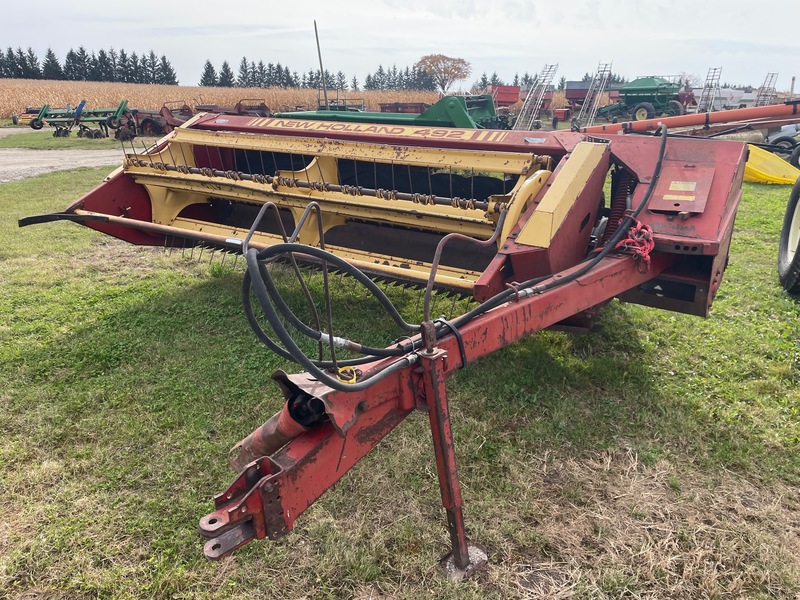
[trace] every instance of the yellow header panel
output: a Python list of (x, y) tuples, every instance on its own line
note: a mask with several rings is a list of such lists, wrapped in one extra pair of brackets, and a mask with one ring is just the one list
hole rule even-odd
[(177, 128), (171, 142), (214, 147), (259, 151), (331, 156), (337, 158), (403, 165), (497, 173), (518, 174), (526, 173), (536, 159), (534, 155), (526, 153), (477, 151), (467, 150), (383, 145), (371, 143), (284, 136), (214, 132)]
[(560, 171), (555, 177), (552, 184), (533, 213), (520, 232), (516, 240), (518, 244), (547, 248), (577, 199), (580, 193), (584, 191), (589, 178), (601, 163), (608, 151), (608, 144), (581, 142), (575, 148)]

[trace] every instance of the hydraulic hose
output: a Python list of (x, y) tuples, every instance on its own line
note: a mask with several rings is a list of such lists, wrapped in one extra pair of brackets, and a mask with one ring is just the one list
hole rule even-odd
[(305, 253), (331, 262), (337, 266), (348, 271), (356, 278), (358, 273), (369, 282), (368, 288), (374, 288), (391, 309), (390, 313), (394, 313), (401, 322), (412, 330), (419, 330), (419, 326), (415, 326), (405, 322), (388, 299), (367, 276), (353, 266), (323, 250), (298, 244), (281, 244), (266, 249), (259, 253), (254, 249), (249, 249), (246, 255), (247, 264), (251, 277), (253, 288), (268, 321), (291, 358), (302, 366), (317, 379), (333, 389), (340, 391), (362, 391), (397, 370), (406, 368), (418, 361), (415, 353), (405, 356), (391, 364), (375, 375), (356, 383), (345, 383), (323, 371), (308, 358), (296, 344), (283, 325), (270, 299), (264, 280), (260, 277), (254, 278), (252, 274), (259, 272), (259, 261), (284, 252)]

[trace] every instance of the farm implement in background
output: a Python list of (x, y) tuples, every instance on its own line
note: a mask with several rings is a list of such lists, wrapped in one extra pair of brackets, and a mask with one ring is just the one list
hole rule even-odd
[[(749, 142), (754, 146), (773, 153), (787, 160), (795, 168), (800, 168), (800, 146), (794, 136), (797, 135), (797, 126), (800, 122), (800, 100), (793, 100), (780, 104), (702, 113), (680, 115), (635, 121), (595, 125), (588, 127), (574, 127), (573, 130), (586, 134), (646, 134), (654, 132), (661, 124), (669, 126), (674, 135), (689, 137), (705, 137), (709, 138), (747, 131), (762, 130), (773, 132), (763, 142)], [(793, 183), (795, 177), (784, 183)]]
[(684, 90), (676, 81), (660, 77), (641, 77), (621, 86), (618, 91), (619, 102), (600, 107), (596, 112), (598, 116), (610, 120), (630, 117), (636, 121), (643, 121), (664, 114), (671, 116), (684, 115), (688, 109), (696, 105), (696, 101), (692, 90)]
[[(600, 307), (614, 299), (705, 317), (722, 279), (741, 189), (747, 147), (741, 142), (670, 138), (663, 127), (658, 138), (409, 126), (392, 123), (368, 123), (206, 114), (167, 135), (148, 151), (127, 153), (122, 167), (63, 212), (22, 219), (20, 226), (66, 219), (136, 244), (178, 247), (203, 245), (245, 255), (247, 266), (243, 290), (245, 313), (258, 338), (272, 351), (303, 366), (305, 373), (290, 375), (278, 370), (273, 376), (285, 399), (285, 407), (231, 449), (230, 462), (239, 475), (215, 500), (215, 510), (199, 521), (207, 557), (217, 559), (256, 538), (278, 539), (289, 532), (300, 515), (402, 421), (417, 411), (428, 417), (451, 550), (441, 563), (451, 578), (466, 577), (487, 560), (485, 552), (467, 538), (447, 396), (446, 377), (480, 358), (545, 328), (590, 330)], [(353, 340), (333, 324), (329, 273), (341, 273), (374, 296), (403, 335), (376, 346)], [(275, 268), (293, 272), (302, 281), (300, 266), (323, 272), (322, 307), (316, 319), (298, 317), (273, 274)], [(374, 279), (425, 289), (420, 322), (407, 322)], [(431, 306), (435, 291), (475, 298), (474, 308), (450, 319), (436, 316)], [(255, 317), (254, 300), (264, 316)], [(603, 192), (610, 176), (610, 194)]]
[[(31, 119), (29, 123), (30, 127), (39, 131), (46, 124), (54, 128), (53, 137), (69, 137), (73, 128), (78, 127), (77, 136), (88, 138), (103, 138), (108, 137), (109, 128), (115, 128), (121, 119), (128, 111), (127, 100), (123, 100), (116, 108), (86, 108), (86, 100), (82, 100), (74, 110), (69, 108), (59, 109), (51, 109), (46, 103), (40, 110), (37, 116)], [(90, 127), (93, 123), (97, 128)]]
[(12, 125), (21, 125), (19, 126), (29, 125), (31, 120), (37, 117), (41, 110), (41, 107), (25, 107), (23, 111), (18, 114), (14, 112), (11, 116)]
[(270, 110), (267, 106), (264, 99), (242, 99), (231, 107), (224, 107), (214, 104), (199, 104), (192, 108), (185, 100), (166, 101), (160, 110), (152, 110), (132, 108), (118, 121), (108, 125), (117, 131), (115, 137), (124, 141), (132, 139), (138, 135), (149, 136), (156, 136), (170, 132), (175, 128), (180, 126), (200, 112), (213, 112), (217, 114), (228, 114), (256, 116), (269, 116)]
[(483, 129), (510, 129), (510, 124), (507, 116), (497, 114), (492, 94), (464, 95), (446, 96), (430, 106), (421, 103), (388, 105), (387, 108), (396, 108), (396, 112), (370, 112), (348, 109), (345, 103), (313, 111), (296, 111), (275, 113), (275, 118), (288, 119), (315, 120), (407, 126)]

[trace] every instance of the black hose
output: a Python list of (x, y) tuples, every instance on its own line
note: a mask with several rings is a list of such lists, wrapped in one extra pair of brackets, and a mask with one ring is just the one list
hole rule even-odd
[[(261, 277), (255, 278), (251, 274), (259, 272), (259, 259), (267, 258), (273, 253), (277, 254), (285, 252), (302, 252), (322, 258), (319, 253), (330, 254), (313, 247), (309, 247), (298, 244), (281, 244), (257, 253), (255, 249), (251, 249), (245, 254), (253, 288), (268, 321), (291, 358), (302, 366), (314, 377), (329, 387), (341, 391), (360, 391), (365, 389), (384, 378), (394, 371), (405, 368), (416, 362), (416, 355), (405, 356), (374, 375), (359, 382), (350, 384), (345, 383), (323, 371), (308, 358), (296, 344), (283, 325), (269, 297), (266, 285)], [(340, 259), (330, 261), (336, 264), (340, 262), (350, 269), (366, 278), (359, 270)], [(285, 248), (281, 250), (281, 246), (293, 246), (289, 249)], [(372, 281), (367, 279), (373, 287), (377, 287)], [(386, 302), (391, 305), (387, 297)]]
[[(250, 292), (252, 288), (252, 278), (249, 270), (246, 270), (242, 282), (242, 304), (247, 321), (258, 339), (268, 348), (283, 358), (294, 361), (294, 357), (285, 349), (268, 336), (256, 318), (250, 298)], [(358, 350), (365, 356), (363, 358), (337, 359), (335, 365), (333, 361), (320, 359), (312, 361), (316, 366), (322, 369), (329, 369), (336, 366), (349, 367), (354, 367), (370, 363), (382, 358), (407, 354), (409, 350), (401, 347), (391, 348), (377, 348), (361, 345)], [(314, 341), (319, 341), (324, 334), (309, 327), (298, 318), (285, 303), (280, 295), (271, 278), (265, 275), (265, 268), (263, 264), (259, 264), (259, 268), (262, 278), (267, 280), (267, 291), (271, 300), (275, 300), (281, 313), (288, 320), (302, 333)], [(281, 305), (285, 308), (285, 312), (281, 309)]]

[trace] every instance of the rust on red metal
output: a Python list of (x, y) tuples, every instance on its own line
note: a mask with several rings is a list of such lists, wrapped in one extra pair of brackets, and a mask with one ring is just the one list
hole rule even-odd
[[(707, 315), (725, 268), (744, 171), (746, 145), (737, 142), (613, 135), (594, 137), (579, 133), (448, 129), (289, 120), (267, 116), (202, 115), (163, 140), (147, 154), (126, 157), (126, 168), (58, 214), (34, 218), (30, 222), (69, 219), (134, 243), (156, 245), (206, 244), (239, 252), (249, 244), (248, 261), (268, 260), (257, 253), (283, 243), (281, 229), (296, 227), (302, 243), (291, 244), (293, 257), (304, 248), (315, 266), (327, 261), (394, 281), (430, 282), (430, 288), (456, 289), (485, 302), (480, 310), (447, 322), (429, 316), (404, 339), (370, 355), (355, 377), (344, 379), (300, 359), (309, 373), (273, 375), (287, 401), (282, 409), (238, 445), (233, 464), (239, 472), (232, 484), (214, 499), (215, 510), (200, 521), (207, 557), (217, 559), (253, 539), (276, 539), (290, 532), (297, 518), (413, 411), (427, 411), (452, 550), (446, 561), (453, 573), (468, 576), (486, 555), (467, 541), (445, 383), (454, 370), (548, 327), (591, 329), (598, 308), (615, 298), (696, 315)], [(644, 260), (614, 247), (632, 228), (652, 232), (653, 249)], [(441, 265), (430, 257), (448, 256), (438, 245), (449, 236), (463, 238), (465, 230), (482, 244), (453, 244), (455, 258)], [(309, 219), (330, 222), (330, 231), (302, 229), (304, 220), (315, 205), (321, 211)], [(270, 223), (260, 221), (268, 204), (283, 201), (287, 202)], [(410, 249), (417, 254), (397, 256), (372, 247), (399, 241), (397, 252)], [(335, 338), (331, 328), (317, 337), (353, 350), (353, 341)], [(496, 177), (485, 177), (463, 166), (491, 164)], [(610, 172), (613, 187), (608, 201), (603, 190)], [(514, 208), (515, 220), (506, 227), (503, 220)], [(433, 272), (433, 261), (444, 274)]]

